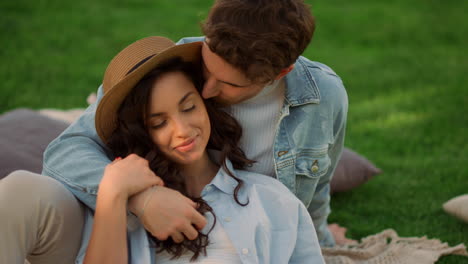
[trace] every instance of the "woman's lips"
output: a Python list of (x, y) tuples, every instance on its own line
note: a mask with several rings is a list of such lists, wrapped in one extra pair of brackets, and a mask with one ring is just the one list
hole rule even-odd
[(177, 150), (181, 152), (187, 152), (193, 149), (195, 145), (195, 141), (196, 137), (194, 138), (193, 138), (184, 142), (176, 147), (174, 148)]

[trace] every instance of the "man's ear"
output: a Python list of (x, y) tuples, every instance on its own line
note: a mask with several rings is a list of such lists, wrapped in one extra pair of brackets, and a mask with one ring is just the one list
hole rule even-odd
[(293, 70), (295, 65), (293, 64), (288, 67), (281, 70), (279, 74), (276, 76), (275, 80), (279, 80), (280, 79)]

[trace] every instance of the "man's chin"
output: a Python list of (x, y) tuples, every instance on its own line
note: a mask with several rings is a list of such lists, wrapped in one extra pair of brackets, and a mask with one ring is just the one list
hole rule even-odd
[(215, 97), (213, 99), (216, 105), (217, 106), (222, 108), (241, 103), (241, 102), (247, 100), (245, 99), (240, 99), (236, 100), (234, 99), (230, 99)]
[(232, 101), (221, 98), (216, 98), (218, 97), (214, 98), (213, 99), (213, 100), (215, 104), (215, 106), (220, 108), (227, 107), (236, 103), (237, 102), (232, 102)]

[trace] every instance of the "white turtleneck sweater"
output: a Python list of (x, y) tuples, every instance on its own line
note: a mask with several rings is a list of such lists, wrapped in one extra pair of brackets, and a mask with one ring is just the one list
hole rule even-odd
[(285, 82), (283, 78), (267, 86), (256, 96), (238, 104), (227, 107), (224, 109), (233, 116), (239, 122), (243, 129), (243, 135), (240, 141), (240, 146), (248, 158), (256, 161), (252, 167), (245, 170), (275, 177), (273, 154), (273, 147), (276, 130), (284, 100), (285, 86)]

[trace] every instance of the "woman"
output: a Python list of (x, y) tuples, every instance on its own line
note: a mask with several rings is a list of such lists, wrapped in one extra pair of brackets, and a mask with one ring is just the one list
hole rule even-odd
[[(96, 130), (111, 152), (116, 160), (106, 168), (99, 188), (95, 215), (88, 214), (83, 246), (78, 261), (88, 263), (186, 263), (194, 260), (200, 263), (324, 263), (311, 219), (304, 205), (285, 187), (275, 179), (241, 170), (252, 163), (237, 146), (241, 136), (241, 128), (233, 118), (216, 108), (210, 100), (204, 102), (199, 93), (202, 87), (200, 50), (201, 42), (175, 46), (171, 41), (160, 37), (149, 37), (132, 44), (118, 54), (109, 65), (104, 78), (104, 95), (98, 106), (96, 114)], [(178, 191), (197, 202), (197, 209), (204, 213), (208, 223), (193, 240), (186, 239), (181, 244), (169, 239), (161, 242), (145, 231), (141, 223), (135, 222), (132, 228), (127, 225), (126, 205), (129, 197), (151, 187), (152, 191), (146, 197), (145, 205), (152, 198), (151, 194), (167, 187)], [(144, 166), (137, 166), (141, 162), (148, 162), (150, 170), (146, 170)], [(144, 214), (145, 206), (140, 210), (140, 215)], [(134, 60), (130, 64), (128, 58)]]

